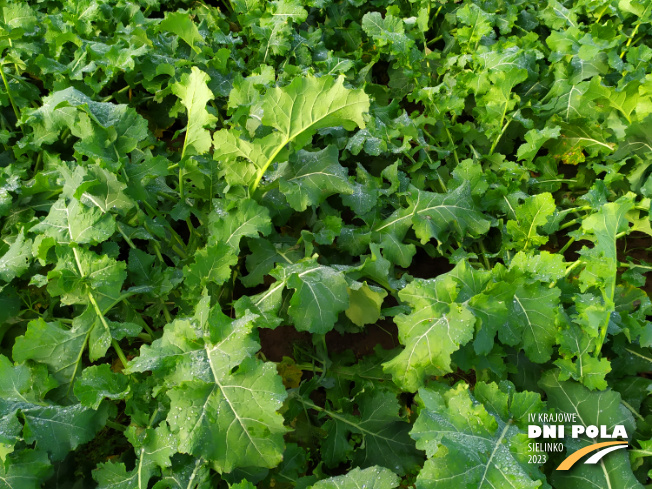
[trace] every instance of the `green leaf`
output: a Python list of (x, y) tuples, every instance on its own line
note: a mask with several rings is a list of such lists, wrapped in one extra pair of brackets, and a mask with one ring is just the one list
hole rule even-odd
[(641, 463), (644, 458), (652, 456), (652, 440), (640, 440), (639, 443), (641, 446), (641, 448), (630, 451), (630, 459), (632, 463), (636, 466), (637, 463)]
[[(165, 17), (160, 23), (158, 27), (159, 31), (164, 31), (171, 32), (186, 42), (191, 48), (199, 53), (199, 49), (195, 47), (195, 43), (203, 43), (204, 40), (195, 24), (190, 18), (188, 13), (178, 11), (176, 12), (166, 12)], [(193, 66), (193, 72), (197, 69)]]
[(118, 105), (106, 102), (97, 102), (76, 89), (71, 87), (53, 93), (43, 99), (43, 106), (31, 111), (26, 121), (34, 129), (34, 139), (33, 144), (37, 145), (54, 143), (58, 138), (61, 132), (67, 128), (80, 140), (74, 148), (97, 161), (116, 162), (135, 149), (140, 141), (147, 137), (147, 122), (134, 109), (122, 104)]
[(28, 4), (18, 3), (12, 3), (2, 8), (2, 20), (4, 24), (11, 29), (19, 29), (30, 30), (35, 27), (38, 21), (38, 18), (35, 11), (30, 8)]
[(259, 348), (251, 333), (253, 316), (231, 321), (217, 307), (206, 309), (208, 299), (206, 295), (200, 302), (194, 321), (178, 320), (166, 326), (162, 338), (142, 347), (140, 356), (130, 362), (129, 371), (136, 372), (151, 370), (163, 379), (168, 387), (167, 394), (171, 402), (167, 420), (171, 431), (178, 440), (179, 451), (209, 460), (220, 472), (230, 472), (237, 467), (273, 467), (280, 462), (283, 451), (283, 418), (277, 412), (287, 394), (273, 364), (261, 362), (253, 356)]
[[(190, 74), (183, 74), (181, 81), (171, 85), (171, 91), (178, 97), (187, 111), (188, 120), (181, 157), (205, 154), (211, 148), (211, 139), (210, 132), (205, 127), (213, 125), (217, 119), (206, 110), (207, 103), (215, 97), (207, 84), (210, 79), (208, 75), (197, 68), (193, 66)], [(177, 12), (176, 17), (185, 16)], [(195, 29), (194, 24), (190, 23)]]
[(106, 405), (96, 411), (79, 404), (68, 406), (39, 406), (35, 405), (20, 409), (24, 420), (23, 436), (27, 443), (35, 442), (38, 449), (49, 452), (53, 460), (61, 460), (72, 450), (94, 438), (97, 432), (103, 428), (108, 417), (108, 409)]
[[(27, 444), (35, 443), (38, 450), (47, 451), (53, 460), (62, 460), (67, 454), (78, 446), (91, 440), (104, 425), (108, 416), (108, 409), (106, 405), (97, 410), (90, 409), (79, 404), (61, 406), (52, 404), (44, 399), (46, 393), (57, 385), (49, 376), (43, 364), (30, 368), (24, 365), (12, 366), (10, 361), (4, 356), (0, 356), (0, 370), (3, 379), (0, 383), (0, 394), (2, 394), (2, 412), (6, 413), (0, 425), (3, 429), (0, 437), (4, 446), (1, 451), (10, 453), (19, 434)], [(17, 414), (23, 425), (15, 422)]]
[(371, 288), (366, 283), (358, 285), (358, 289), (355, 286), (348, 289), (349, 297), (349, 306), (345, 313), (348, 318), (355, 324), (361, 327), (367, 324), (371, 324), (376, 323), (381, 316), (381, 308), (383, 300), (387, 295), (386, 290), (375, 287)]
[(138, 472), (134, 470), (128, 473), (124, 463), (118, 463), (106, 462), (98, 465), (97, 469), (93, 470), (93, 478), (97, 483), (99, 489), (129, 489), (138, 487), (140, 489), (138, 482)]
[(383, 467), (374, 466), (363, 470), (356, 468), (343, 475), (322, 480), (311, 486), (311, 489), (357, 489), (361, 488), (374, 489), (393, 489), (399, 485), (399, 480), (391, 470)]
[[(103, 213), (112, 212), (116, 212), (121, 215), (124, 215), (136, 205), (125, 193), (128, 185), (119, 181), (116, 175), (100, 167), (89, 167), (84, 178), (84, 183), (80, 185), (76, 182), (73, 182), (74, 187), (70, 189), (63, 188), (65, 193), (69, 189), (72, 194), (68, 196), (79, 199), (83, 203), (89, 206), (97, 206)], [(76, 172), (80, 171), (81, 167), (77, 167)], [(68, 185), (68, 181), (66, 181), (66, 188)]]
[(308, 485), (318, 480), (317, 475), (311, 475), (301, 476), (307, 473), (308, 455), (306, 450), (294, 443), (288, 443), (281, 464), (268, 475), (269, 484), (276, 486), (277, 483), (282, 487), (288, 486), (297, 487), (308, 487)]
[(129, 181), (129, 185), (126, 191), (132, 198), (143, 201), (151, 201), (153, 196), (153, 190), (158, 190), (160, 183), (159, 177), (166, 177), (168, 174), (168, 166), (169, 162), (163, 155), (153, 156), (149, 154), (144, 154), (142, 161), (137, 160), (127, 163), (125, 169)]
[(550, 359), (556, 339), (556, 317), (560, 294), (560, 290), (555, 287), (551, 289), (539, 284), (518, 287), (514, 294), (512, 303), (508, 305), (508, 318), (507, 325), (510, 331), (516, 330), (522, 338), (523, 347), (529, 359), (537, 363), (544, 363)]
[(12, 351), (14, 360), (20, 362), (31, 360), (47, 365), (51, 374), (58, 382), (62, 388), (71, 389), (73, 381), (80, 372), (81, 355), (86, 346), (90, 332), (81, 330), (71, 330), (64, 327), (58, 322), (47, 322), (41, 318), (28, 322), (26, 334), (17, 338)]
[(526, 143), (520, 146), (517, 152), (517, 156), (519, 160), (523, 159), (530, 162), (532, 161), (543, 144), (550, 139), (557, 138), (560, 133), (560, 128), (557, 126), (553, 126), (547, 127), (541, 130), (535, 129), (531, 129), (524, 135)]
[(129, 254), (127, 268), (129, 274), (129, 278), (134, 285), (154, 289), (161, 295), (166, 295), (177, 285), (183, 280), (182, 271), (171, 267), (160, 267), (156, 262), (156, 257), (137, 249), (130, 249)]
[(553, 283), (565, 276), (566, 267), (564, 260), (564, 256), (543, 251), (538, 254), (533, 255), (522, 252), (519, 252), (513, 257), (509, 267), (510, 270), (517, 270), (520, 274), (531, 277), (530, 280)]
[(254, 165), (255, 177), (251, 187), (255, 189), (267, 169), (287, 144), (292, 143), (295, 150), (299, 150), (307, 144), (318, 129), (342, 125), (347, 130), (365, 126), (362, 114), (369, 110), (369, 97), (360, 90), (350, 90), (344, 87), (344, 77), (335, 80), (328, 75), (320, 78), (308, 77), (296, 77), (288, 86), (281, 88), (273, 88), (267, 91), (260, 105), (260, 120), (263, 125), (273, 127), (276, 131), (261, 139), (250, 142), (241, 139), (237, 133), (223, 129), (214, 134), (215, 159), (228, 161), (227, 165), (238, 165), (237, 159), (244, 158)]
[(194, 262), (184, 268), (184, 275), (187, 285), (192, 289), (200, 290), (209, 283), (213, 283), (220, 285), (227, 281), (230, 277), (231, 273), (231, 267), (236, 264), (238, 260), (231, 247), (223, 243), (217, 243), (216, 245), (206, 247), (195, 252), (194, 258)]
[(74, 387), (74, 394), (80, 401), (82, 405), (97, 410), (102, 400), (106, 398), (114, 400), (124, 399), (130, 393), (129, 381), (127, 377), (122, 374), (112, 372), (108, 364), (103, 364), (95, 366), (89, 366), (83, 370), (81, 377), (77, 378)]
[(459, 239), (466, 236), (477, 237), (487, 232), (490, 224), (476, 208), (472, 200), (470, 186), (466, 183), (446, 194), (440, 194), (424, 191), (411, 187), (408, 196), (408, 207), (398, 210), (373, 230), (380, 233), (383, 239), (390, 234), (394, 241), (400, 243), (409, 229), (413, 226), (416, 236), (420, 239), (422, 244), (426, 244), (431, 238), (435, 238), (440, 244), (446, 242), (451, 234)]
[(251, 252), (246, 259), (246, 267), (249, 273), (248, 275), (241, 278), (241, 280), (245, 286), (250, 287), (263, 283), (265, 276), (273, 269), (275, 264), (280, 262), (287, 261), (294, 262), (300, 259), (303, 255), (296, 249), (292, 249), (294, 241), (287, 243), (273, 243), (267, 239), (256, 239), (248, 240), (248, 246)]
[(408, 316), (401, 316), (396, 319), (399, 330), (401, 342), (405, 344), (405, 349), (392, 360), (384, 364), (384, 370), (392, 374), (394, 381), (408, 391), (413, 392), (423, 385), (427, 376), (443, 375), (452, 371), (450, 363), (450, 355), (461, 346), (472, 339), (475, 322), (475, 318), (469, 310), (462, 306), (452, 306), (449, 311), (440, 315), (432, 314), (433, 310), (425, 308)]
[(280, 178), (279, 190), (285, 195), (288, 202), (296, 211), (303, 211), (309, 206), (314, 206), (321, 203), (329, 196), (335, 194), (345, 195), (353, 193), (352, 185), (348, 181), (347, 170), (339, 164), (339, 152), (336, 146), (331, 145), (323, 150), (317, 152), (299, 151), (290, 160), (290, 165), (286, 167), (279, 167), (282, 174)]
[(528, 392), (516, 393), (510, 383), (492, 384), (477, 383), (475, 400), (470, 393), (468, 385), (461, 382), (452, 388), (422, 389), (418, 392), (423, 406), (410, 434), (417, 442), (417, 447), (427, 450), (428, 458), (416, 481), (416, 487), (420, 489), (432, 489), (456, 487), (472, 487), (480, 489), (534, 488), (549, 487), (536, 466), (528, 464), (528, 436), (515, 425), (519, 419), (531, 410), (536, 412), (543, 407), (538, 395)]
[(584, 237), (594, 242), (594, 246), (590, 249), (583, 247), (581, 251), (584, 267), (579, 277), (581, 292), (588, 292), (593, 286), (601, 290), (601, 301), (586, 307), (582, 307), (577, 322), (585, 326), (585, 332), (601, 336), (595, 351), (599, 352), (606, 337), (611, 315), (615, 309), (614, 299), (616, 288), (618, 260), (617, 242), (617, 234), (627, 231), (629, 227), (628, 213), (634, 207), (633, 194), (629, 193), (615, 202), (604, 204), (597, 212), (586, 217), (582, 222), (582, 228)]
[(0, 279), (9, 282), (15, 278), (20, 276), (28, 269), (31, 255), (32, 240), (28, 239), (26, 241), (24, 230), (21, 230), (7, 250), (0, 259)]
[(108, 462), (99, 465), (93, 472), (93, 477), (98, 483), (98, 488), (125, 489), (146, 489), (151, 478), (160, 474), (159, 468), (166, 468), (171, 466), (170, 458), (176, 451), (175, 437), (170, 434), (168, 426), (164, 423), (155, 429), (150, 428), (144, 429), (131, 425), (124, 433), (134, 447), (138, 459), (135, 468), (128, 473), (124, 464)]
[(210, 486), (210, 478), (211, 474), (208, 465), (205, 460), (177, 454), (173, 459), (171, 468), (162, 470), (161, 480), (155, 484), (153, 489), (208, 489)]
[(91, 251), (80, 248), (56, 248), (58, 260), (56, 267), (48, 273), (48, 291), (54, 296), (60, 296), (63, 304), (91, 304), (90, 297), (92, 296), (98, 305), (100, 312), (118, 302), (121, 296), (121, 288), (126, 278), (125, 263), (111, 258), (106, 255), (98, 255)]
[[(288, 287), (295, 289), (290, 301), (288, 312), (294, 323), (296, 329), (300, 331), (308, 331), (313, 333), (324, 334), (332, 329), (339, 313), (347, 309), (349, 305), (349, 298), (347, 290), (347, 284), (343, 273), (327, 266), (322, 266), (312, 260), (291, 265), (281, 265), (269, 274)], [(275, 283), (272, 287), (278, 287)]]
[[(14, 452), (17, 443), (21, 440), (23, 427), (16, 415), (16, 411), (14, 410), (0, 416), (0, 463), (4, 464), (7, 460), (8, 455)], [(5, 405), (2, 409), (6, 409)]]
[(395, 317), (395, 321), (399, 329), (399, 339), (406, 348), (394, 358), (383, 365), (385, 371), (391, 373), (395, 383), (407, 390), (413, 392), (424, 385), (426, 377), (441, 375), (451, 372), (451, 354), (473, 338), (476, 320), (472, 313), (463, 305), (452, 303), (457, 294), (456, 286), (449, 277), (442, 280), (415, 280), (399, 293), (399, 298), (409, 304), (413, 311), (408, 315), (401, 314)]
[[(139, 473), (147, 473), (150, 475), (158, 472), (153, 467), (167, 468), (171, 466), (171, 458), (177, 451), (176, 439), (171, 433), (167, 424), (164, 421), (155, 428), (142, 429), (133, 425), (124, 433), (136, 450), (137, 455), (139, 459)], [(147, 483), (147, 476), (139, 478), (142, 485), (146, 487)]]
[(560, 122), (558, 126), (562, 129), (561, 137), (549, 145), (549, 151), (564, 163), (573, 164), (572, 156), (575, 155), (580, 158), (584, 158), (583, 151), (586, 151), (590, 155), (609, 154), (612, 152), (615, 145), (607, 141), (608, 133), (602, 133), (601, 128), (595, 128), (588, 125), (578, 124), (569, 124)]
[(43, 482), (47, 480), (53, 473), (53, 467), (45, 451), (26, 449), (14, 455), (10, 455), (5, 463), (0, 463), (0, 489), (40, 489)]
[[(350, 458), (356, 466), (365, 467), (377, 465), (390, 468), (396, 473), (401, 475), (411, 471), (421, 462), (421, 457), (408, 435), (409, 425), (399, 417), (399, 405), (395, 393), (367, 385), (354, 399), (358, 411), (353, 414), (353, 404), (348, 402), (346, 412), (337, 413), (327, 410), (322, 410), (331, 418), (324, 426), (328, 434), (322, 446), (323, 457), (328, 466), (335, 466)], [(364, 442), (353, 450), (349, 441), (351, 434), (358, 434)]]
[(393, 55), (406, 54), (413, 43), (414, 45), (414, 40), (405, 35), (403, 21), (399, 18), (397, 18), (390, 14), (386, 15), (384, 19), (379, 12), (369, 12), (363, 16), (361, 26), (365, 33), (373, 38), (378, 47), (389, 45)]
[(506, 228), (508, 233), (512, 239), (512, 243), (508, 245), (512, 248), (527, 250), (530, 247), (537, 247), (544, 244), (548, 241), (547, 237), (538, 234), (538, 228), (547, 224), (550, 217), (552, 216), (556, 209), (555, 201), (550, 193), (543, 193), (527, 198), (523, 204), (512, 210), (514, 219), (507, 222)]
[(0, 356), (0, 397), (3, 401), (3, 413), (0, 419), (0, 460), (5, 461), (8, 454), (14, 451), (16, 443), (22, 439), (23, 425), (16, 416), (18, 410), (40, 402), (50, 390), (57, 386), (56, 381), (48, 375), (47, 369), (42, 365), (36, 365), (31, 368), (24, 364), (14, 366), (9, 359), (4, 356)]
[(561, 370), (559, 380), (564, 381), (572, 378), (579, 381), (591, 390), (605, 390), (608, 386), (605, 376), (611, 371), (611, 366), (609, 361), (605, 358), (598, 359), (591, 355), (595, 348), (595, 342), (590, 340), (592, 338), (575, 325), (571, 325), (570, 329), (565, 329), (560, 336), (559, 343), (559, 352), (565, 357), (559, 359), (554, 362)]
[(210, 231), (209, 246), (218, 243), (223, 243), (232, 248), (235, 252), (239, 251), (240, 240), (244, 237), (258, 237), (259, 234), (266, 235), (271, 232), (271, 221), (268, 209), (259, 205), (253, 200), (247, 199), (238, 203), (238, 207), (226, 211), (218, 207), (211, 215), (209, 225)]
[[(280, 378), (277, 374), (275, 366), (248, 360), (240, 364), (238, 372), (220, 379), (215, 376), (214, 385), (192, 381), (168, 392), (171, 404), (168, 420), (172, 430), (179, 438), (179, 451), (210, 459), (220, 471), (229, 472), (234, 468), (252, 466), (273, 467), (281, 461), (284, 429), (281, 416), (276, 413), (286, 395)], [(228, 446), (239, 446), (238, 451), (230, 450)], [(178, 419), (183, 412), (183, 420)]]
[(569, 27), (575, 27), (577, 24), (577, 15), (574, 9), (569, 9), (567, 8), (556, 0), (549, 0), (546, 8), (542, 10), (541, 15), (547, 25), (556, 30)]
[(594, 285), (604, 285), (606, 289), (606, 297), (613, 300), (616, 282), (617, 254), (616, 235), (628, 229), (627, 213), (633, 208), (632, 193), (621, 198), (616, 202), (604, 204), (596, 213), (590, 215), (582, 221), (582, 228), (586, 233), (587, 238), (593, 240), (595, 245), (591, 250), (583, 253), (590, 259), (585, 270), (579, 275), (584, 288)]
[(472, 4), (463, 6), (457, 10), (456, 15), (459, 20), (465, 27), (459, 27), (457, 31), (457, 35), (459, 42), (463, 42), (477, 47), (482, 37), (490, 33), (492, 29), (488, 14), (475, 4)]
[[(258, 41), (257, 46), (259, 54), (259, 60), (262, 56), (262, 62), (266, 62), (273, 55), (284, 55), (292, 48), (293, 24), (301, 24), (306, 20), (308, 13), (303, 7), (302, 3), (296, 0), (275, 0), (268, 3), (268, 8), (264, 15), (260, 16), (253, 16), (256, 23), (253, 27), (253, 35)], [(251, 11), (250, 7), (240, 7), (246, 12)]]
[(109, 239), (115, 231), (115, 221), (113, 217), (97, 207), (89, 207), (74, 198), (67, 205), (64, 198), (60, 198), (53, 204), (47, 217), (32, 229), (32, 233), (39, 233), (54, 238), (58, 243), (97, 244)]

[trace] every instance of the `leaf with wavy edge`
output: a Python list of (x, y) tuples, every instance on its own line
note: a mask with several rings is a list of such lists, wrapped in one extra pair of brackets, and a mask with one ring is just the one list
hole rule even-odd
[[(214, 134), (215, 160), (226, 160), (227, 164), (233, 165), (233, 161), (239, 158), (243, 158), (253, 164), (255, 171), (254, 180), (250, 184), (252, 191), (256, 189), (266, 170), (275, 160), (288, 143), (293, 143), (294, 150), (300, 149), (308, 143), (316, 131), (322, 128), (340, 126), (350, 131), (356, 127), (365, 128), (365, 123), (361, 114), (369, 110), (369, 97), (361, 90), (351, 90), (344, 87), (344, 76), (334, 79), (329, 76), (318, 78), (310, 76), (302, 78), (296, 78), (288, 85), (282, 88), (276, 87), (267, 91), (258, 109), (254, 109), (254, 116), (259, 119), (263, 125), (272, 127), (277, 130), (263, 138), (250, 142), (241, 139), (236, 131), (223, 129)], [(245, 171), (240, 174), (250, 175), (251, 171)]]
[(167, 420), (171, 431), (178, 440), (179, 451), (209, 460), (218, 471), (226, 473), (240, 467), (274, 467), (281, 461), (284, 447), (283, 435), (286, 431), (283, 425), (283, 418), (278, 412), (287, 394), (273, 364), (262, 362), (253, 356), (260, 349), (252, 333), (254, 315), (249, 314), (237, 320), (232, 320), (223, 314), (218, 305), (209, 310), (210, 297), (204, 296), (200, 301), (193, 320), (178, 320), (166, 326), (162, 338), (142, 347), (140, 356), (130, 362), (127, 372), (153, 371), (168, 388), (166, 393), (171, 402)]
[(410, 434), (417, 442), (417, 447), (426, 450), (428, 458), (416, 481), (417, 489), (473, 488), (478, 489), (549, 488), (542, 474), (535, 465), (528, 464), (528, 437), (521, 427), (526, 421), (526, 413), (543, 411), (543, 405), (538, 394), (530, 392), (516, 392), (512, 383), (490, 384), (478, 382), (472, 396), (467, 384), (461, 382), (453, 387), (439, 386), (435, 389), (420, 389), (419, 394), (423, 406)]

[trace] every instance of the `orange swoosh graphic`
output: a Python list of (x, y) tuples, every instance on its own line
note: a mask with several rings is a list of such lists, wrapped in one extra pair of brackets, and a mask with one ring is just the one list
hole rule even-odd
[(568, 470), (581, 458), (585, 455), (589, 453), (600, 449), (606, 447), (616, 445), (626, 445), (629, 443), (625, 441), (616, 441), (612, 442), (606, 442), (594, 444), (583, 448), (575, 452), (570, 455), (558, 466), (556, 470)]

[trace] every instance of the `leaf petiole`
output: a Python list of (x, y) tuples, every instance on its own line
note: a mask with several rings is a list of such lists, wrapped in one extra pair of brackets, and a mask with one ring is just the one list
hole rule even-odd
[(7, 94), (17, 120), (17, 125), (20, 118), (20, 114), (16, 106), (10, 89), (4, 72), (3, 65), (0, 65), (0, 74), (2, 78), (6, 91), (7, 89)]
[(257, 188), (261, 179), (268, 168), (273, 162), (280, 152), (291, 140), (291, 138), (285, 138), (284, 142), (277, 147), (275, 151), (274, 151), (261, 169), (256, 173), (256, 178), (250, 188), (250, 192), (253, 194)]
[(121, 424), (108, 419), (106, 421), (106, 426), (115, 430), (122, 432), (126, 431), (127, 427)]

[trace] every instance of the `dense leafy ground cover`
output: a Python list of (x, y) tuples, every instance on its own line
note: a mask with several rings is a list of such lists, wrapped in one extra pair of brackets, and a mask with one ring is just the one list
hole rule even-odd
[[(533, 488), (640, 488), (647, 484), (652, 462), (652, 329), (645, 274), (649, 271), (652, 146), (651, 1), (630, 0), (529, 1), (235, 0), (225, 3), (87, 0), (71, 1), (5, 2), (1, 10), (0, 169), (0, 407), (0, 488), (308, 488)], [(566, 450), (532, 462), (527, 436), (528, 413), (576, 413), (582, 425), (625, 425), (632, 450), (614, 452), (595, 465), (579, 464), (569, 472), (554, 471), (561, 459), (594, 439), (565, 439)]]

